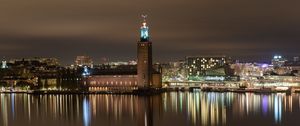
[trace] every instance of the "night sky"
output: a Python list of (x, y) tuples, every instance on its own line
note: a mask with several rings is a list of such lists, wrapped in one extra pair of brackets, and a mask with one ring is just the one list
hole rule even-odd
[(58, 57), (62, 64), (71, 64), (77, 55), (91, 55), (97, 64), (102, 57), (106, 57), (113, 61), (120, 60), (124, 61), (135, 59), (136, 55), (136, 44), (139, 39), (139, 28), (141, 24), (141, 14), (147, 14), (151, 40), (153, 44), (154, 61), (171, 61), (182, 59), (186, 56), (197, 55), (208, 55), (225, 54), (236, 59), (241, 59), (247, 61), (266, 61), (271, 58), (273, 54), (279, 54), (291, 56), (300, 56), (300, 0), (183, 0), (1, 0), (0, 7), (0, 57), (12, 58), (33, 57), (37, 56), (48, 57)]

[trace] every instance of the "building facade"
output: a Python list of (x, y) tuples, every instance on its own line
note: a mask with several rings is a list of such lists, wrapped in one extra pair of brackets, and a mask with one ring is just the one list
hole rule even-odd
[(272, 60), (273, 61), (271, 61), (273, 66), (276, 67), (280, 67), (284, 65), (287, 60), (282, 56), (280, 55), (275, 55)]
[(77, 56), (75, 61), (75, 65), (78, 67), (86, 66), (89, 67), (93, 67), (93, 61), (91, 57), (87, 56)]
[[(188, 80), (193, 80), (198, 81), (204, 79), (205, 81), (205, 77), (213, 76), (214, 77), (221, 77), (226, 75), (226, 73), (227, 65), (229, 61), (228, 57), (224, 56), (188, 56), (190, 57), (186, 57), (186, 68)], [(211, 79), (210, 77), (209, 79)]]
[(105, 70), (105, 72), (100, 70), (97, 74), (93, 73), (90, 76), (86, 77), (86, 82), (89, 91), (93, 92), (104, 91), (118, 91), (118, 92), (138, 90), (146, 90), (152, 88), (161, 88), (162, 84), (162, 80), (161, 71), (154, 70), (152, 63), (152, 44), (149, 39), (149, 28), (144, 17), (140, 31), (140, 40), (137, 44), (137, 64), (135, 65), (135, 69), (123, 69)]

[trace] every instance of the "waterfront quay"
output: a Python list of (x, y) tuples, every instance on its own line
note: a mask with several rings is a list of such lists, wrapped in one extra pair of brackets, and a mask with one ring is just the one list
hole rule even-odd
[(146, 90), (124, 90), (120, 89), (112, 90), (103, 90), (97, 91), (81, 90), (59, 89), (51, 89), (31, 90), (27, 90), (15, 89), (7, 90), (3, 88), (0, 91), (0, 93), (16, 93), (37, 94), (125, 94), (148, 95), (157, 94), (165, 92), (192, 92), (196, 90), (199, 90), (203, 92), (226, 92), (247, 93), (247, 92), (254, 93), (300, 93), (300, 86), (297, 84), (289, 84), (291, 85), (283, 84), (278, 86), (274, 86), (274, 84), (253, 84), (256, 86), (246, 87), (244, 86), (239, 83), (235, 82), (209, 83), (178, 83), (178, 81), (175, 85), (175, 83), (164, 84), (164, 87), (160, 88), (153, 88)]
[(234, 92), (243, 93), (247, 92), (260, 93), (275, 93), (279, 92), (292, 93), (300, 93), (300, 84), (298, 83), (290, 83), (286, 82), (282, 83), (257, 83), (241, 81), (237, 82), (224, 81), (220, 82), (221, 81), (217, 82), (170, 82), (164, 83), (164, 87), (169, 91), (192, 91), (196, 89), (199, 90), (209, 92)]

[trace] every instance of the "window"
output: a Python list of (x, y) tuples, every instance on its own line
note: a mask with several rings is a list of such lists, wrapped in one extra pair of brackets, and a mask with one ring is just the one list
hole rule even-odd
[(96, 81), (91, 81), (90, 83), (91, 85), (95, 85), (96, 83)]

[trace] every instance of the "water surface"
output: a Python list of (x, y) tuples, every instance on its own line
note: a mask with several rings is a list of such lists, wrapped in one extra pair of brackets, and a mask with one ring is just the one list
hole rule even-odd
[(0, 125), (3, 126), (64, 126), (94, 126), (107, 125), (116, 126), (120, 125), (125, 126), (140, 126), (145, 125), (149, 126), (188, 125), (252, 125), (256, 124), (261, 125), (297, 125), (300, 121), (300, 95), (296, 94), (288, 95), (283, 93), (271, 94), (237, 93), (220, 93), (195, 91), (193, 92), (170, 92), (148, 97), (144, 96), (130, 95), (114, 95), (110, 94), (88, 95), (40, 95), (18, 94), (0, 94)]

